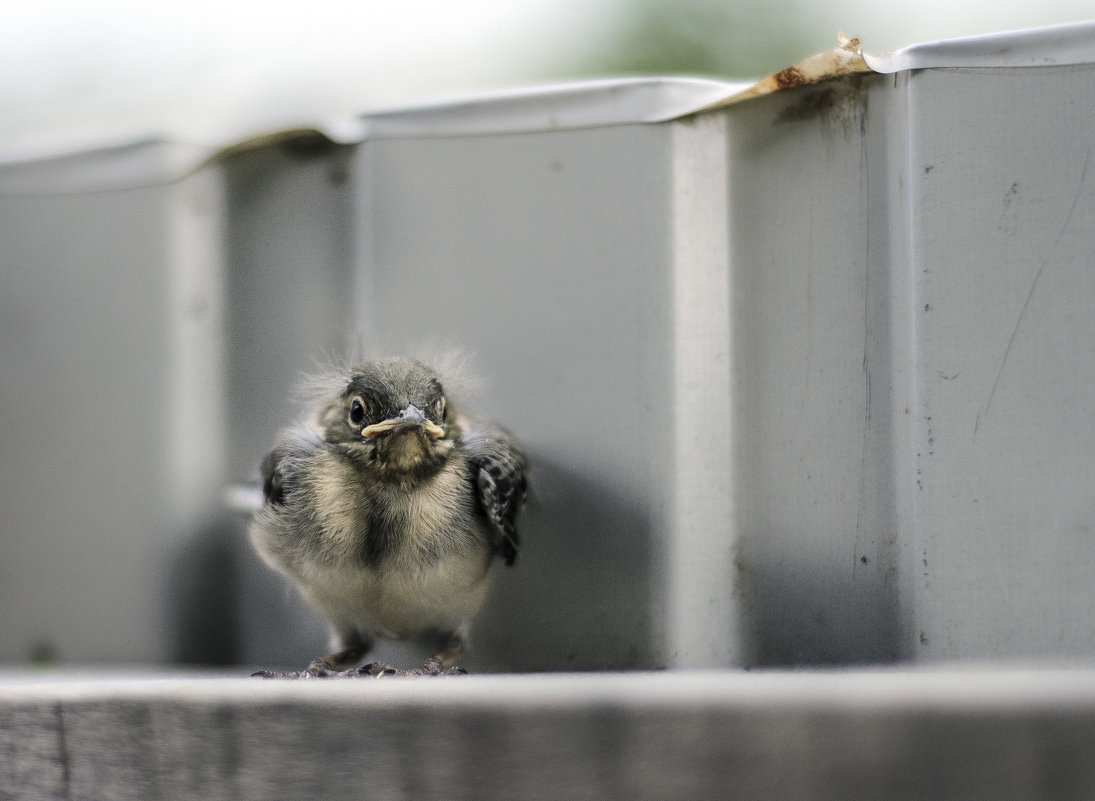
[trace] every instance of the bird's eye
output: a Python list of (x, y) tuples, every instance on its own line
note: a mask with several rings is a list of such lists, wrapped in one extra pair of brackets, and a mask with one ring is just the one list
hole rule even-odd
[(349, 421), (355, 426), (363, 423), (365, 418), (365, 406), (360, 398), (355, 397), (351, 403), (349, 415)]
[(435, 418), (440, 422), (445, 422), (446, 418), (446, 400), (442, 395), (435, 404)]

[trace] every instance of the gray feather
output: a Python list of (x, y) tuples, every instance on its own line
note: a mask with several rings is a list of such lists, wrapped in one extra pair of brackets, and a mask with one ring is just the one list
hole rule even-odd
[(502, 429), (493, 427), (471, 433), (467, 439), (467, 445), (473, 463), (477, 469), (476, 481), (479, 503), (492, 529), (496, 551), (501, 555), (508, 567), (515, 563), (520, 541), (516, 526), (516, 518), (527, 497), (527, 460), (515, 437)]

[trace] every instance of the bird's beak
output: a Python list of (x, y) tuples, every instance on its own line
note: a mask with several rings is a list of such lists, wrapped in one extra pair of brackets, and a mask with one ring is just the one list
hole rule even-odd
[(371, 439), (393, 431), (404, 430), (416, 427), (421, 429), (433, 440), (443, 437), (445, 433), (444, 429), (428, 420), (418, 408), (411, 403), (397, 416), (364, 428), (361, 433), (363, 437)]

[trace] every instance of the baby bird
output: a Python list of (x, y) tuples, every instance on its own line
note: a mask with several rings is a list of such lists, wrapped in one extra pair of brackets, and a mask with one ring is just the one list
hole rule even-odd
[[(517, 438), (501, 427), (470, 418), (449, 399), (440, 374), (412, 358), (387, 358), (339, 371), (324, 379), (310, 419), (280, 432), (274, 448), (262, 462), (263, 502), (253, 519), (249, 535), (263, 561), (292, 580), (306, 601), (329, 621), (335, 651), (297, 673), (255, 675), (312, 677), (358, 675), (463, 673), (454, 663), (464, 651), (469, 623), (484, 601), (494, 556), (513, 566), (520, 545), (514, 520), (525, 499), (528, 461)], [(438, 649), (421, 669), (402, 671), (377, 663), (355, 668), (379, 638), (402, 639), (432, 637)]]

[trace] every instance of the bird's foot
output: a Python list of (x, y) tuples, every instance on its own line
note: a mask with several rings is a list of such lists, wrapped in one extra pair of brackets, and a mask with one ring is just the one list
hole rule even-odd
[(467, 670), (457, 666), (446, 668), (439, 657), (430, 657), (421, 667), (407, 670), (401, 670), (379, 661), (343, 670), (339, 670), (325, 660), (317, 660), (301, 671), (291, 672), (257, 671), (251, 676), (272, 679), (354, 678), (411, 677), (427, 677), (467, 675)]
[(422, 667), (406, 671), (404, 675), (413, 676), (454, 676), (467, 675), (467, 671), (463, 668), (458, 666), (453, 666), (446, 668), (440, 658), (435, 656), (426, 660)]
[(339, 678), (362, 677), (373, 677), (377, 678), (389, 676), (399, 675), (400, 671), (393, 667), (385, 663), (379, 662), (375, 662), (365, 664), (361, 666), (344, 671), (338, 676)]
[(320, 659), (312, 662), (307, 667), (300, 671), (280, 672), (265, 670), (253, 672), (251, 677), (259, 677), (269, 679), (302, 679), (325, 678), (333, 677), (344, 671), (340, 671), (327, 660)]
[(421, 667), (406, 670), (398, 669), (383, 663), (370, 663), (354, 669), (340, 673), (337, 677), (364, 676), (381, 677), (430, 677), (467, 675), (467, 670), (456, 666), (446, 668), (438, 657), (431, 657)]

